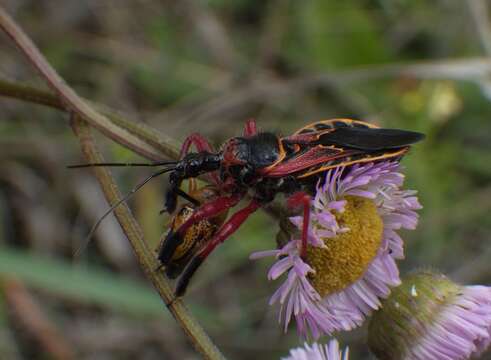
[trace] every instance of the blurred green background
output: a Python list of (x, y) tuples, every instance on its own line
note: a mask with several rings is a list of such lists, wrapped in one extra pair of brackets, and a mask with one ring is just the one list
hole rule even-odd
[[(400, 263), (402, 273), (420, 267), (438, 268), (460, 282), (491, 285), (491, 58), (490, 13), (486, 1), (359, 0), (347, 1), (240, 0), (178, 1), (121, 0), (2, 0), (2, 4), (21, 25), (67, 82), (85, 97), (110, 106), (181, 141), (191, 132), (199, 131), (218, 145), (228, 137), (240, 134), (245, 119), (256, 117), (260, 128), (286, 135), (310, 122), (335, 117), (359, 118), (385, 126), (415, 130), (428, 134), (425, 142), (417, 145), (403, 161), (407, 169), (407, 188), (417, 189), (423, 206), (418, 230), (402, 234), (406, 242), (406, 260)], [(198, 357), (139, 270), (127, 242), (114, 219), (107, 219), (80, 261), (74, 261), (72, 253), (107, 206), (90, 171), (68, 170), (65, 165), (82, 162), (78, 144), (68, 125), (67, 116), (53, 110), (0, 97), (0, 359), (49, 359), (53, 355), (39, 344), (16, 305), (27, 299), (77, 359), (194, 359)], [(219, 346), (230, 359), (277, 359), (300, 342), (293, 328), (285, 335), (277, 323), (276, 310), (267, 305), (273, 286), (265, 277), (270, 261), (248, 261), (250, 252), (273, 248), (278, 225), (264, 213), (258, 213), (212, 256), (194, 280), (185, 300)], [(164, 178), (145, 187), (129, 204), (155, 247), (167, 221), (157, 214), (163, 205)], [(0, 77), (45, 86), (4, 34), (0, 36)], [(363, 329), (337, 336), (344, 345), (349, 345), (353, 359), (370, 359)], [(99, 136), (99, 143), (107, 159), (118, 161), (141, 160), (135, 154)], [(140, 169), (114, 169), (119, 184), (126, 192), (150, 173)]]

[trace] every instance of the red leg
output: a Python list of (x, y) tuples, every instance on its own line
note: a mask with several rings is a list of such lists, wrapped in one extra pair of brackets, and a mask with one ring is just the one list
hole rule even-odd
[(184, 294), (187, 287), (192, 276), (209, 255), (216, 247), (218, 245), (223, 242), (238, 229), (247, 218), (261, 206), (256, 200), (252, 200), (247, 206), (234, 214), (217, 232), (214, 236), (198, 254), (191, 261), (184, 271), (178, 282), (176, 289), (176, 296), (181, 296)]
[(244, 128), (244, 136), (247, 137), (253, 136), (257, 134), (257, 129), (256, 122), (253, 118), (247, 120), (245, 125)]
[(181, 147), (180, 156), (180, 158), (183, 158), (188, 152), (193, 143), (196, 147), (198, 151), (204, 151), (213, 152), (213, 149), (211, 145), (206, 138), (201, 135), (197, 133), (192, 133), (194, 134), (189, 135), (184, 141)]
[(243, 198), (243, 194), (237, 195), (238, 194), (227, 197), (220, 197), (208, 203), (206, 203), (201, 206), (194, 212), (192, 216), (179, 227), (178, 232), (182, 235), (186, 232), (189, 227), (198, 222), (202, 220), (214, 217), (230, 208), (234, 206)]
[[(206, 138), (201, 135), (197, 133), (193, 133), (186, 138), (181, 146), (180, 157), (178, 158), (182, 159), (189, 151), (191, 145), (195, 145), (198, 152), (204, 151), (212, 153), (214, 152), (213, 148)], [(219, 182), (218, 175), (214, 172), (209, 175), (210, 179), (214, 185), (218, 186)]]
[(194, 224), (204, 219), (211, 218), (236, 205), (240, 201), (244, 194), (237, 194), (226, 197), (220, 197), (208, 203), (206, 203), (199, 207), (188, 220), (183, 223), (176, 232), (169, 231), (162, 247), (160, 250), (158, 258), (165, 267), (171, 259), (176, 249), (182, 241), (186, 230)]
[(310, 218), (310, 208), (311, 196), (304, 192), (297, 192), (288, 198), (287, 202), (290, 208), (297, 208), (303, 205), (303, 213), (302, 236), (302, 246), (300, 254), (304, 260), (306, 256), (307, 247), (308, 243), (308, 233)]

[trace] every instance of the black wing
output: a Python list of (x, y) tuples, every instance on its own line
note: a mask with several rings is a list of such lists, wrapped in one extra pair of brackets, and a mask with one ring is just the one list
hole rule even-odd
[(333, 145), (367, 151), (376, 151), (390, 149), (395, 149), (405, 147), (411, 145), (424, 139), (425, 135), (420, 133), (411, 131), (394, 129), (372, 128), (350, 127), (340, 127), (323, 134), (318, 139), (319, 144), (326, 145)]

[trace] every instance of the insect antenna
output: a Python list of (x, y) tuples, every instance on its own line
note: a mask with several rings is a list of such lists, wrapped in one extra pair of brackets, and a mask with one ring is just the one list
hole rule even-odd
[[(80, 247), (74, 252), (74, 256), (77, 260), (80, 256), (80, 255), (84, 250), (86, 248), (95, 232), (104, 219), (109, 215), (120, 205), (125, 202), (140, 189), (151, 180), (167, 172), (174, 170), (175, 167), (169, 167), (158, 171), (149, 176), (137, 185), (122, 198), (110, 207), (97, 221), (92, 227), (89, 233), (86, 237)], [(92, 166), (95, 164), (89, 164)], [(106, 166), (105, 164), (100, 166)], [(98, 164), (95, 165), (98, 166)]]
[(149, 167), (159, 166), (172, 165), (176, 165), (178, 161), (161, 161), (163, 162), (141, 163), (117, 163), (113, 162), (97, 163), (90, 163), (82, 164), (68, 165), (67, 168), (76, 169), (74, 168), (96, 167), (103, 167), (101, 166), (108, 167)]

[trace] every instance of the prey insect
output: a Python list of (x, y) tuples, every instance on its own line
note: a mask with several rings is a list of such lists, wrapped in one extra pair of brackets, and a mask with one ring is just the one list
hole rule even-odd
[[(403, 130), (381, 128), (366, 122), (347, 119), (334, 119), (315, 122), (300, 129), (291, 135), (282, 137), (270, 132), (258, 132), (255, 121), (247, 121), (242, 136), (230, 138), (216, 152), (205, 138), (198, 134), (191, 134), (183, 143), (179, 161), (149, 164), (148, 166), (166, 166), (135, 187), (122, 201), (112, 206), (106, 215), (151, 179), (169, 171), (169, 183), (165, 199), (165, 210), (171, 214), (176, 213), (178, 196), (187, 199), (188, 204), (178, 210), (158, 251), (158, 260), (170, 277), (181, 275), (175, 292), (178, 297), (184, 295), (190, 280), (199, 267), (218, 245), (231, 236), (255, 211), (271, 202), (279, 194), (285, 194), (288, 207), (301, 209), (303, 213), (300, 254), (304, 258), (306, 253), (311, 197), (315, 195), (316, 184), (324, 179), (326, 172), (333, 168), (349, 166), (356, 164), (389, 160), (398, 161), (409, 151), (410, 146), (424, 138), (422, 133)], [(198, 177), (205, 176), (216, 191), (210, 198), (194, 198), (193, 192), (187, 193), (180, 188), (184, 180)], [(228, 210), (236, 206), (247, 195), (252, 196), (248, 204), (224, 221)], [(201, 236), (194, 236), (200, 224), (204, 224), (208, 231)], [(188, 152), (193, 144), (198, 152)]]
[[(206, 244), (213, 236), (226, 219), (227, 211), (213, 218), (204, 219), (195, 223), (187, 229), (183, 237), (182, 241), (177, 247), (165, 268), (165, 272), (168, 278), (175, 279), (182, 273), (184, 269), (192, 259)], [(198, 188), (197, 183), (195, 179), (190, 179), (188, 193), (194, 200), (193, 202), (187, 202), (181, 205), (172, 218), (168, 227), (168, 231), (164, 234), (157, 252), (160, 253), (166, 242), (166, 235), (170, 232), (176, 231), (181, 225), (191, 217), (199, 206), (204, 203), (215, 200), (219, 195), (218, 189), (210, 185), (203, 186)], [(179, 293), (187, 287), (189, 279), (182, 278), (178, 280), (176, 287), (176, 292)]]

